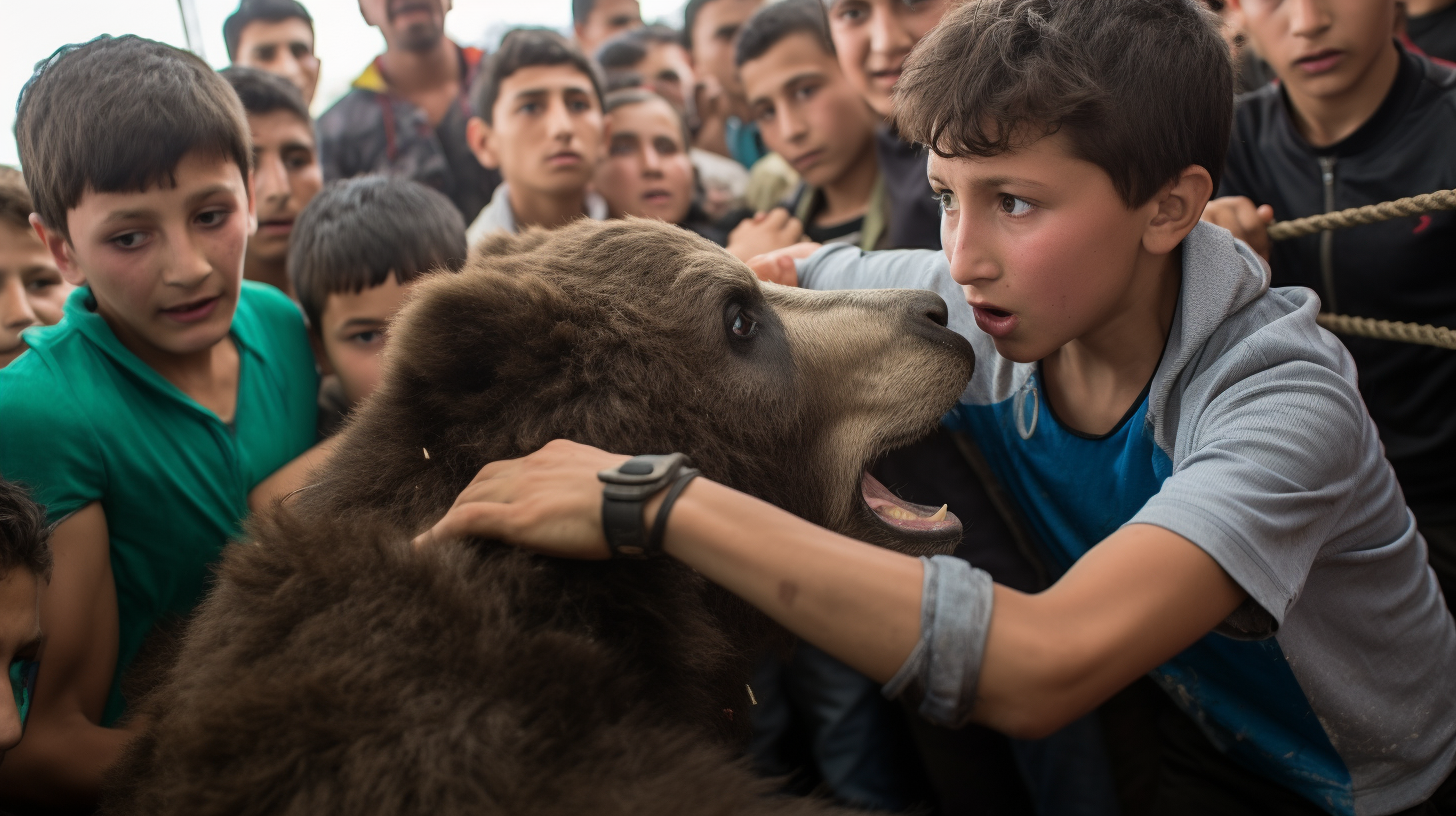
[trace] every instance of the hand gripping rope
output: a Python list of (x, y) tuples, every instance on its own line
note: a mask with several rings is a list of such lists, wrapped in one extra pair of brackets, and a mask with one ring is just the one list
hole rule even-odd
[[(1274, 223), (1268, 227), (1269, 238), (1276, 241), (1308, 235), (1327, 230), (1345, 228), (1430, 212), (1456, 209), (1456, 190), (1444, 190), (1386, 202)], [(1318, 316), (1318, 323), (1331, 332), (1362, 337), (1421, 344), (1456, 350), (1456, 331), (1445, 327), (1323, 313)]]

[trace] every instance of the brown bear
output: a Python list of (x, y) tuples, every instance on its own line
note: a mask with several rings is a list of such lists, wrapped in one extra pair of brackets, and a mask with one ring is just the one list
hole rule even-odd
[(106, 811), (147, 816), (229, 814), (798, 814), (830, 811), (818, 801), (773, 796), (734, 753), (748, 723), (751, 648), (770, 629), (766, 619), (674, 560), (579, 562), (543, 558), (497, 542), (469, 540), (412, 548), (410, 538), (436, 521), (485, 462), (526, 454), (558, 436), (625, 453), (686, 452), (704, 474), (840, 532), (912, 553), (943, 552), (960, 540), (956, 518), (898, 500), (865, 473), (879, 455), (929, 433), (969, 380), (974, 361), (967, 341), (945, 328), (945, 304), (931, 293), (904, 291), (819, 293), (759, 284), (746, 267), (696, 235), (657, 222), (628, 219), (490, 239), (474, 251), (464, 271), (422, 280), (393, 327), (383, 386), (346, 425), (337, 454), (311, 485), (250, 524), (247, 541), (229, 547), (165, 682), (138, 708), (151, 724), (114, 773)]

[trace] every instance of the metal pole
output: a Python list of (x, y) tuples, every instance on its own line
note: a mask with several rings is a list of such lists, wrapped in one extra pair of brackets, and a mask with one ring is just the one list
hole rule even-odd
[(192, 52), (205, 61), (206, 57), (203, 45), (203, 38), (194, 0), (177, 0), (179, 11), (181, 15), (187, 47)]

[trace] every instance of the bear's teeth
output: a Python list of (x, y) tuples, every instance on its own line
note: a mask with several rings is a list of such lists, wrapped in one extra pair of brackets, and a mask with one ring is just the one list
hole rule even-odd
[(885, 515), (893, 519), (910, 521), (913, 520), (920, 520), (919, 516), (908, 510), (893, 505), (882, 508), (881, 512)]
[(943, 504), (941, 508), (934, 514), (926, 519), (930, 521), (942, 521), (946, 518), (948, 507), (948, 505)]

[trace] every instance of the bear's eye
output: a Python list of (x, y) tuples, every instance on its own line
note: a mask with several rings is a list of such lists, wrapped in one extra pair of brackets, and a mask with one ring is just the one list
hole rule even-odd
[(733, 334), (737, 337), (745, 339), (751, 337), (757, 332), (758, 324), (752, 318), (742, 311), (738, 311), (734, 316), (730, 327)]

